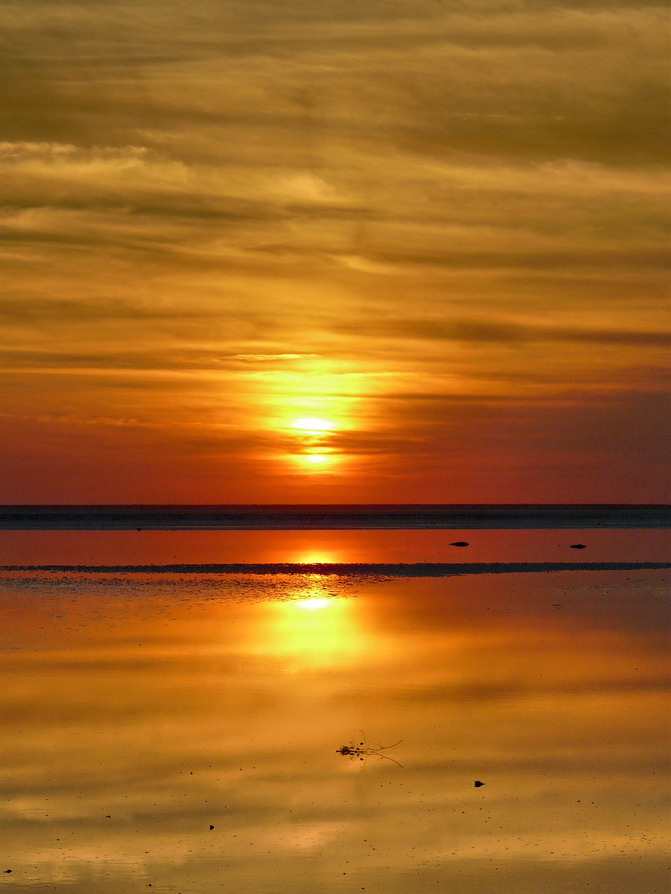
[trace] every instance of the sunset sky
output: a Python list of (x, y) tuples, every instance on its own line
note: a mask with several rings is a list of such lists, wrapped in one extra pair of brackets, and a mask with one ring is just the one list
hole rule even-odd
[(0, 5), (2, 122), (0, 152), (2, 466), (0, 500), (5, 503), (486, 502), (664, 502), (669, 499), (668, 304), (669, 121), (669, 14), (663, 3), (515, 0), (159, 0), (8, 0)]

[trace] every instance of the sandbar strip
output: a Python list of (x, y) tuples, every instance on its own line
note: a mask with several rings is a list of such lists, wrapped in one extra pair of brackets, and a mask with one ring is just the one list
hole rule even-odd
[(314, 563), (307, 564), (291, 563), (261, 563), (128, 565), (10, 565), (0, 566), (0, 572), (38, 572), (97, 574), (225, 574), (248, 575), (327, 575), (355, 577), (435, 577), (484, 574), (573, 571), (634, 571), (671, 568), (671, 562), (533, 562), (529, 563)]

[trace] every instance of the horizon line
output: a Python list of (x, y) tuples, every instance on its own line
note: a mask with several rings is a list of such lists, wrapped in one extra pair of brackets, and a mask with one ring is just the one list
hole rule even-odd
[(236, 504), (200, 505), (178, 504), (48, 504), (0, 506), (0, 530), (338, 530), (446, 529), (459, 530), (480, 529), (655, 528), (671, 527), (671, 506), (664, 504)]
[(554, 507), (558, 508), (587, 507), (658, 507), (671, 508), (671, 502), (514, 502), (401, 502), (309, 503), (305, 502), (295, 503), (158, 503), (151, 502), (113, 503), (0, 503), (0, 511), (11, 509), (110, 508), (178, 508), (182, 509), (225, 508), (237, 509), (256, 508), (306, 508), (409, 507), (419, 507), (434, 508), (443, 507), (466, 508), (495, 507)]

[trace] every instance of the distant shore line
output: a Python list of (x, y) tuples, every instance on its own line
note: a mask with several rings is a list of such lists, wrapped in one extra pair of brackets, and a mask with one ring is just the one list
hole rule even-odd
[(132, 565), (10, 565), (0, 566), (0, 573), (22, 572), (43, 573), (41, 572), (96, 574), (232, 574), (258, 575), (324, 575), (355, 577), (393, 577), (397, 578), (436, 577), (482, 574), (572, 571), (655, 570), (671, 568), (671, 562), (540, 562), (518, 563), (411, 563), (260, 563)]
[(0, 530), (120, 531), (223, 530), (385, 530), (556, 529), (608, 528), (615, 529), (671, 528), (671, 505), (641, 504), (419, 504), (363, 505), (261, 505), (229, 506), (147, 505), (143, 506), (81, 505), (0, 505)]

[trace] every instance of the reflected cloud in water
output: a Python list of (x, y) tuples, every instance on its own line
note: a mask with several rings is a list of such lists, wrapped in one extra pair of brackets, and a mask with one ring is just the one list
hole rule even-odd
[[(37, 576), (5, 581), (2, 588), (0, 740), (6, 796), (0, 807), (0, 835), (12, 883), (26, 893), (78, 894), (158, 891), (331, 892), (358, 890), (388, 894), (454, 889), (467, 893), (583, 890), (587, 883), (608, 890), (661, 890), (668, 839), (663, 781), (668, 751), (668, 581), (660, 571), (570, 573), (381, 580), (343, 579), (319, 574), (274, 576)], [(349, 761), (336, 750), (361, 736), (371, 743), (400, 743), (392, 752), (403, 768), (384, 760)]]

